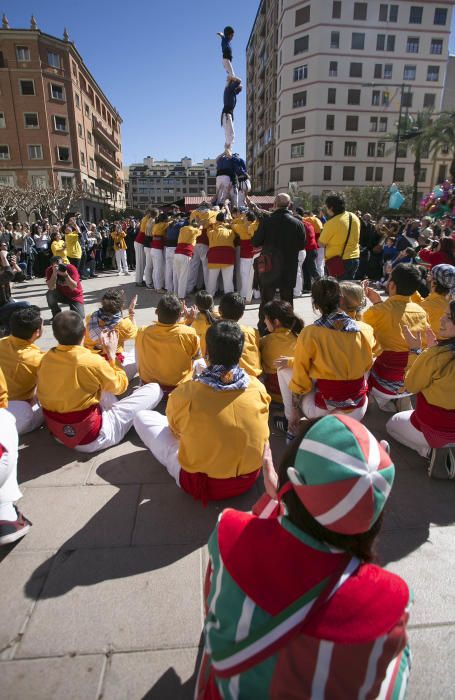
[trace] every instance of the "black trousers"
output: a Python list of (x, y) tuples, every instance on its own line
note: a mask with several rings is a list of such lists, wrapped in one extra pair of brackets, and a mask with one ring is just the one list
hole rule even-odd
[[(261, 303), (259, 309), (259, 314), (258, 329), (261, 336), (268, 334), (264, 319), (264, 308), (265, 304), (274, 299), (277, 287), (277, 285), (268, 285), (260, 287), (261, 299)], [(289, 302), (293, 308), (293, 290), (295, 285), (290, 286), (286, 285), (287, 286), (279, 286), (279, 294), (281, 301)]]
[(316, 267), (317, 253), (317, 249), (307, 251), (306, 257), (303, 264), (303, 289), (311, 291), (313, 281), (319, 280), (320, 276), (318, 272)]

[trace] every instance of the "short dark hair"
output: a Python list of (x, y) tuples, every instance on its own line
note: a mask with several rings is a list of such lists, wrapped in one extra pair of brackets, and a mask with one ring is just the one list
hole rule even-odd
[(331, 209), (334, 213), (335, 216), (342, 213), (345, 211), (346, 207), (344, 195), (341, 193), (335, 192), (331, 192), (326, 198), (325, 203), (327, 207)]
[(206, 336), (206, 345), (209, 362), (215, 365), (221, 365), (228, 367), (238, 364), (243, 351), (244, 341), (244, 335), (239, 325), (232, 321), (226, 321), (222, 320), (211, 326), (207, 329)]
[(177, 323), (182, 312), (182, 304), (176, 295), (168, 293), (162, 296), (158, 303), (156, 311), (159, 323), (170, 324)]
[(222, 318), (227, 320), (238, 321), (243, 316), (245, 309), (245, 302), (243, 298), (239, 293), (233, 292), (223, 295), (220, 301), (219, 308), (219, 312)]
[(31, 305), (16, 311), (11, 315), (9, 323), (11, 332), (11, 335), (24, 340), (29, 340), (35, 332), (41, 328), (42, 320), (39, 306)]
[(302, 216), (304, 215), (304, 211), (302, 207), (296, 207), (295, 209), (295, 213), (300, 216)]
[(124, 304), (124, 290), (121, 288), (109, 288), (103, 295), (101, 302), (102, 307), (103, 311), (109, 314), (113, 314), (121, 312)]
[(85, 334), (85, 326), (84, 321), (80, 315), (73, 311), (64, 311), (59, 313), (53, 318), (52, 327), (54, 335), (59, 344), (64, 345), (79, 345)]
[(231, 26), (227, 26), (224, 28), (224, 32), (223, 32), (225, 36), (232, 35), (235, 33), (233, 28)]
[(407, 296), (412, 295), (418, 288), (421, 281), (421, 277), (420, 272), (417, 266), (411, 263), (400, 263), (392, 270), (391, 279), (395, 284), (397, 294)]
[(50, 259), (50, 264), (53, 265), (57, 263), (57, 262), (62, 260), (63, 258), (60, 256), (52, 256)]
[(216, 219), (216, 221), (223, 222), (225, 222), (226, 216), (225, 217), (225, 212), (221, 211), (217, 214)]
[(319, 309), (324, 316), (334, 312), (339, 308), (341, 296), (340, 286), (337, 280), (331, 276), (327, 278), (323, 278), (313, 283), (311, 291), (313, 305)]

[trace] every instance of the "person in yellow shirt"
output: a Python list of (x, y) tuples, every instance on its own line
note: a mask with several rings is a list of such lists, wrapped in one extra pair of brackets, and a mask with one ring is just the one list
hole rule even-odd
[(67, 255), (66, 245), (61, 233), (57, 230), (51, 237), (51, 251), (53, 257), (60, 257), (65, 265), (69, 263)]
[(114, 250), (118, 273), (118, 275), (129, 275), (127, 260), (127, 254), (126, 233), (122, 228), (121, 224), (117, 223), (114, 230), (111, 234)]
[(128, 379), (123, 369), (115, 363), (118, 344), (118, 333), (114, 330), (103, 332), (100, 340), (104, 357), (82, 346), (85, 335), (85, 325), (83, 320), (76, 312), (66, 311), (55, 316), (52, 323), (53, 332), (58, 344), (44, 355), (38, 375), (37, 393), (42, 407), (47, 427), (58, 441), (81, 452), (92, 453), (118, 444), (132, 426), (134, 416), (139, 410), (154, 408), (162, 398), (162, 392), (157, 384), (149, 384), (136, 390), (130, 395), (118, 401), (114, 397), (122, 394), (128, 389)]
[(182, 383), (170, 394), (165, 417), (154, 411), (140, 411), (135, 420), (135, 428), (144, 443), (169, 472), (180, 488), (203, 502), (233, 497), (251, 488), (259, 475), (269, 436), (268, 420), (269, 398), (265, 388), (256, 378), (249, 376), (238, 365), (243, 346), (243, 334), (237, 323), (222, 321), (208, 328), (206, 336), (209, 366), (192, 381)]
[(392, 271), (388, 285), (389, 298), (384, 302), (376, 290), (367, 288), (367, 296), (373, 304), (363, 313), (362, 320), (373, 328), (375, 338), (381, 349), (381, 353), (377, 356), (369, 377), (369, 394), (374, 398), (380, 409), (389, 412), (411, 408), (409, 392), (405, 390), (404, 379), (406, 372), (416, 357), (409, 353), (408, 344), (403, 332), (403, 326), (406, 325), (412, 333), (425, 332), (429, 326), (426, 314), (422, 307), (410, 300), (410, 296), (415, 292), (420, 282), (420, 273), (416, 266), (410, 263), (399, 263)]
[[(250, 376), (259, 377), (262, 373), (262, 368), (259, 347), (259, 333), (257, 329), (247, 326), (239, 324), (244, 336), (244, 343), (242, 355), (240, 359), (239, 366), (244, 369)], [(224, 295), (221, 299), (218, 309), (221, 319), (239, 322), (245, 312), (245, 302), (239, 293), (232, 292)]]
[(422, 299), (417, 302), (426, 311), (429, 323), (438, 340), (439, 340), (440, 322), (443, 315), (448, 311), (450, 295), (455, 291), (455, 266), (446, 264), (440, 264), (433, 267), (429, 274), (431, 278), (430, 294), (426, 298)]
[(202, 226), (199, 225), (197, 218), (193, 218), (181, 228), (179, 233), (173, 261), (173, 288), (180, 300), (184, 300), (188, 292), (192, 289), (188, 282), (190, 269), (196, 243), (202, 231)]
[(209, 242), (207, 232), (209, 227), (216, 223), (216, 217), (219, 212), (219, 207), (215, 207), (209, 208), (208, 204), (204, 202), (199, 207), (191, 212), (191, 219), (197, 221), (197, 225), (201, 226), (202, 228), (196, 242), (191, 260), (188, 279), (188, 291), (190, 292), (201, 287), (199, 280), (202, 271), (203, 283), (206, 289), (208, 288), (208, 265), (207, 258)]
[(164, 240), (167, 229), (171, 222), (167, 214), (162, 213), (157, 217), (152, 229), (152, 234), (151, 253), (153, 268), (152, 277), (155, 290), (160, 293), (164, 293), (165, 273)]
[(178, 298), (173, 294), (166, 294), (159, 300), (156, 311), (158, 322), (150, 325), (138, 328), (135, 344), (138, 369), (139, 375), (143, 383), (157, 382), (167, 394), (180, 383), (191, 378), (193, 370), (193, 362), (200, 359), (200, 345), (196, 331), (184, 323), (179, 322), (182, 317), (184, 309)]
[(118, 334), (118, 344), (116, 357), (117, 361), (126, 373), (129, 381), (135, 376), (137, 369), (134, 350), (125, 352), (124, 345), (125, 341), (135, 339), (137, 332), (137, 328), (135, 320), (135, 309), (137, 301), (137, 294), (133, 299), (128, 308), (128, 317), (124, 318), (122, 314), (125, 294), (123, 289), (111, 288), (106, 291), (101, 300), (101, 308), (86, 317), (86, 331), (83, 345), (90, 350), (103, 355), (103, 348), (101, 342), (102, 332), (115, 330)]
[(80, 231), (76, 224), (72, 224), (68, 222), (65, 227), (64, 231), (65, 235), (65, 240), (66, 254), (70, 263), (78, 270), (82, 259), (82, 248), (80, 244)]
[(43, 323), (38, 306), (28, 306), (13, 313), (10, 320), (11, 335), (0, 339), (0, 366), (6, 378), (9, 400), (8, 411), (15, 417), (17, 430), (20, 435), (33, 431), (43, 424), (43, 416), (41, 408), (36, 399), (36, 388), (38, 371), (44, 354), (34, 342), (42, 336)]
[(288, 426), (289, 438), (295, 436), (302, 413), (306, 418), (313, 419), (335, 412), (340, 412), (358, 420), (362, 419), (368, 407), (367, 396), (368, 387), (365, 376), (373, 364), (373, 335), (340, 309), (341, 292), (338, 281), (333, 278), (326, 278), (314, 282), (312, 289), (312, 300), (314, 308), (322, 314), (314, 324), (304, 327), (297, 340), (292, 367), (278, 365), (278, 379), (283, 399)]
[(406, 325), (403, 329), (411, 351), (415, 355), (415, 361), (406, 373), (405, 384), (407, 390), (417, 396), (415, 410), (402, 411), (392, 416), (386, 425), (387, 432), (399, 442), (416, 451), (422, 456), (430, 459), (428, 472), (431, 477), (441, 479), (455, 479), (455, 301), (452, 301), (440, 321), (439, 338), (438, 342), (430, 330), (428, 334), (427, 349), (422, 351), (422, 336), (418, 333), (413, 334)]
[(144, 245), (146, 241), (146, 227), (149, 220), (153, 215), (151, 210), (148, 209), (140, 222), (139, 229), (134, 241), (134, 247), (136, 264), (135, 275), (135, 280), (136, 286), (143, 286), (146, 284), (152, 284), (151, 273), (149, 279), (144, 282), (144, 275), (146, 262), (145, 257), (145, 250)]
[(359, 265), (360, 251), (360, 222), (356, 214), (346, 211), (344, 196), (340, 193), (332, 193), (327, 196), (325, 203), (329, 218), (324, 225), (317, 244), (325, 249), (325, 261), (329, 274), (336, 274), (330, 269), (331, 265), (330, 260), (340, 256), (343, 261), (344, 272), (337, 278), (342, 279), (354, 279)]
[(277, 376), (277, 370), (276, 361), (280, 358), (293, 358), (298, 337), (305, 324), (295, 313), (291, 305), (287, 302), (279, 300), (274, 300), (267, 303), (264, 307), (264, 320), (269, 334), (260, 338), (260, 353), (265, 385), (273, 401), (283, 403)]
[(194, 328), (199, 338), (202, 357), (205, 358), (206, 354), (206, 347), (205, 336), (208, 328), (219, 320), (219, 314), (215, 311), (213, 297), (204, 290), (200, 290), (195, 297), (196, 314), (194, 319), (191, 324), (192, 328)]
[(234, 278), (233, 280), (235, 257), (235, 244), (236, 234), (227, 223), (225, 212), (219, 212), (216, 218), (216, 223), (208, 229), (209, 250), (207, 255), (208, 265), (208, 270), (207, 291), (214, 297), (217, 290), (218, 279), (221, 272), (223, 281), (224, 293), (234, 292)]
[(238, 290), (247, 303), (250, 303), (252, 299), (252, 294), (254, 273), (253, 262), (255, 255), (252, 239), (259, 226), (259, 221), (252, 212), (247, 212), (233, 219), (231, 226), (233, 231), (237, 234), (240, 240), (239, 253), (240, 257), (239, 264), (239, 270), (240, 284), (238, 284)]

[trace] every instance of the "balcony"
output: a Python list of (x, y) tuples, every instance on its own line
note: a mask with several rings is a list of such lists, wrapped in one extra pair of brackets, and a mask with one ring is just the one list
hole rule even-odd
[(97, 143), (95, 145), (95, 158), (105, 164), (109, 168), (121, 169), (119, 168), (121, 167), (120, 163), (113, 154), (109, 150)]
[(110, 188), (118, 189), (122, 189), (122, 183), (120, 179), (111, 173), (107, 171), (102, 167), (98, 167), (97, 170), (97, 178), (96, 178), (98, 186), (105, 188), (107, 186)]
[(102, 125), (100, 121), (93, 116), (93, 130), (94, 134), (100, 136), (105, 139), (110, 146), (114, 145), (114, 147), (118, 150), (120, 149), (120, 145), (118, 141), (115, 137), (113, 131), (109, 131)]

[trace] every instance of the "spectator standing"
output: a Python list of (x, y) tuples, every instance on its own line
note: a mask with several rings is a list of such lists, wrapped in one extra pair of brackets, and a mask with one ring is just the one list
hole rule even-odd
[(44, 276), (44, 272), (48, 265), (49, 261), (50, 243), (49, 231), (39, 224), (36, 227), (36, 232), (33, 237), (36, 251), (35, 268), (35, 272), (37, 276), (42, 277)]
[(67, 217), (67, 220), (64, 226), (65, 244), (67, 252), (67, 256), (71, 264), (75, 267), (78, 272), (80, 271), (82, 255), (82, 249), (80, 241), (80, 230), (76, 223), (76, 214), (72, 214)]
[(114, 230), (111, 234), (114, 247), (115, 256), (117, 265), (118, 275), (129, 275), (126, 252), (126, 234), (123, 230), (121, 224), (117, 223)]
[(23, 261), (26, 266), (25, 273), (28, 280), (34, 279), (34, 265), (36, 250), (33, 237), (29, 228), (25, 228), (24, 230), (22, 250)]
[(66, 245), (61, 233), (57, 230), (51, 233), (51, 253), (53, 257), (58, 257), (62, 258), (62, 263), (68, 264), (69, 262), (67, 255)]
[(360, 248), (359, 244), (360, 236), (360, 223), (356, 214), (346, 211), (344, 196), (340, 193), (333, 192), (326, 199), (326, 208), (329, 216), (329, 220), (325, 223), (318, 242), (325, 250), (325, 262), (329, 275), (341, 279), (354, 279), (359, 266)]
[(135, 248), (134, 244), (137, 233), (137, 223), (134, 218), (130, 218), (127, 224), (126, 232), (127, 236), (126, 240), (127, 244), (127, 263), (130, 270), (135, 270), (136, 265), (135, 254)]
[(16, 261), (16, 256), (12, 255), (8, 260), (8, 254), (6, 248), (6, 244), (0, 244), (0, 335), (6, 335), (10, 332), (9, 321), (11, 314), (15, 311), (25, 307), (29, 306), (28, 301), (16, 301), (12, 298), (11, 289), (11, 283), (15, 281), (24, 281), (24, 276)]

